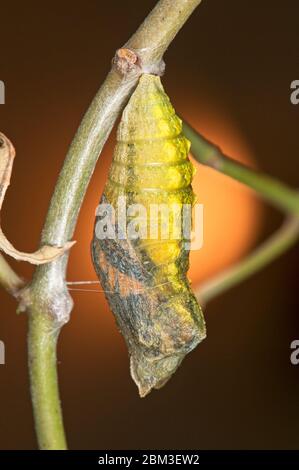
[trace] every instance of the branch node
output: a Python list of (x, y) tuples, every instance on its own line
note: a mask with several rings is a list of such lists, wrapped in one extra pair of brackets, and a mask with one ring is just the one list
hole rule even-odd
[(155, 62), (148, 63), (142, 59), (142, 53), (146, 51), (150, 48), (145, 48), (137, 50), (134, 50), (130, 48), (124, 47), (117, 50), (115, 55), (112, 61), (112, 65), (117, 71), (121, 75), (125, 77), (131, 75), (138, 76), (145, 73), (160, 76), (164, 75), (165, 69), (165, 63), (163, 59), (159, 60)]
[(112, 61), (112, 65), (123, 77), (133, 72), (134, 73), (141, 74), (141, 62), (139, 57), (137, 53), (131, 49), (127, 48), (121, 48), (117, 50), (115, 55)]
[(27, 312), (31, 315), (42, 314), (40, 315), (51, 317), (51, 324), (53, 328), (53, 331), (58, 331), (69, 321), (71, 312), (73, 307), (73, 300), (69, 293), (67, 286), (62, 279), (59, 279), (59, 275), (57, 272), (57, 277), (55, 281), (51, 280), (48, 277), (45, 282), (35, 284), (33, 283), (27, 285), (16, 293), (16, 297), (19, 302), (17, 309), (17, 314)]

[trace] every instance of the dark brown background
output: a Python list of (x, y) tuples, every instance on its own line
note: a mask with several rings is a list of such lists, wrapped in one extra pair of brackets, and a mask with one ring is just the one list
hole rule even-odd
[[(299, 369), (289, 363), (290, 341), (299, 339), (298, 298), (298, 246), (254, 277), (211, 303), (206, 310), (208, 337), (185, 361), (183, 366), (165, 388), (141, 400), (129, 376), (126, 350), (102, 294), (76, 293), (74, 297), (76, 304), (71, 321), (63, 330), (59, 344), (59, 371), (66, 428), (71, 448), (173, 449), (196, 448), (299, 448)], [(83, 113), (106, 74), (115, 49), (124, 43), (154, 4), (155, 0), (65, 1), (40, 2), (29, 0), (25, 2), (2, 2), (0, 34), (0, 79), (6, 83), (6, 104), (0, 107), (1, 130), (12, 139), (17, 149), (13, 180), (2, 213), (4, 231), (19, 249), (32, 250), (36, 248), (51, 193), (65, 154)], [(290, 81), (299, 79), (298, 30), (299, 0), (276, 1), (272, 0), (205, 0), (178, 36), (166, 55), (167, 69), (164, 83), (178, 111), (191, 120), (198, 110), (199, 120), (206, 120), (200, 102), (208, 103), (224, 117), (234, 120), (260, 168), (294, 186), (298, 185), (299, 138), (298, 131), (299, 107), (290, 105)], [(1, 291), (0, 339), (6, 343), (6, 366), (0, 366), (0, 449), (35, 448), (26, 364), (26, 315), (16, 316), (14, 300)], [(89, 253), (94, 211), (108, 166), (113, 144), (111, 139), (97, 168), (84, 205), (75, 238), (79, 241), (71, 256), (69, 279), (94, 279)], [(279, 225), (282, 216), (266, 207), (254, 241), (260, 241)], [(32, 270), (27, 265), (13, 264), (28, 279)], [(238, 225), (238, 213), (234, 223)]]

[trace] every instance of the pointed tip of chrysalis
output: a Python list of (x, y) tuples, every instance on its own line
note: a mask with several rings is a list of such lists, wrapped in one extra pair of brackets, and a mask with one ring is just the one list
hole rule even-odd
[(166, 383), (170, 379), (181, 363), (184, 357), (176, 354), (156, 359), (148, 358), (145, 355), (141, 354), (137, 357), (131, 356), (130, 363), (130, 369), (131, 375), (138, 388), (140, 397), (143, 398), (149, 394), (153, 390), (162, 388)]

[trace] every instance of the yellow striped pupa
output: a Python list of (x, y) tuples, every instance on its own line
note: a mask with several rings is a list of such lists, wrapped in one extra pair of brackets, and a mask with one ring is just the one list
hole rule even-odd
[[(149, 237), (137, 240), (113, 238), (99, 239), (95, 231), (92, 247), (94, 265), (119, 328), (124, 336), (129, 350), (132, 376), (138, 387), (141, 396), (145, 396), (154, 388), (159, 388), (165, 384), (180, 364), (183, 359), (206, 335), (205, 323), (201, 309), (191, 289), (187, 274), (189, 266), (189, 252), (186, 248), (183, 236), (178, 239), (171, 238), (163, 239), (160, 232), (158, 238), (153, 240)], [(107, 183), (100, 203), (110, 204), (115, 208), (120, 197), (126, 198), (126, 205), (141, 204), (148, 212), (153, 204), (166, 204), (170, 207), (194, 203), (194, 195), (191, 184), (194, 171), (193, 166), (188, 157), (190, 142), (182, 135), (182, 123), (176, 114), (158, 76), (147, 74), (141, 76), (139, 83), (123, 112), (117, 133), (117, 141)], [(155, 224), (161, 229), (163, 221), (159, 213)], [(101, 219), (97, 216), (95, 228)]]

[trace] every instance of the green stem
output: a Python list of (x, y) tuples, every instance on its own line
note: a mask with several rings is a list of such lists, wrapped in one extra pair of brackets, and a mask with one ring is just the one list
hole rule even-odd
[(55, 450), (66, 450), (66, 443), (60, 407), (56, 365), (56, 345), (58, 332), (53, 329), (53, 323), (51, 317), (43, 314), (36, 313), (35, 315), (30, 314), (29, 321), (28, 348), (30, 379), (31, 379), (31, 394), (34, 412), (35, 423), (39, 446), (40, 449)]
[(217, 275), (212, 279), (200, 285), (196, 292), (199, 301), (204, 305), (212, 299), (245, 280), (266, 266), (282, 254), (298, 241), (299, 237), (299, 218), (295, 217), (290, 217), (279, 230), (253, 252), (245, 259), (236, 265)]
[(191, 153), (198, 162), (208, 166), (246, 185), (257, 192), (263, 198), (278, 208), (281, 209), (287, 213), (294, 214), (299, 216), (299, 193), (273, 178), (253, 170), (230, 158), (224, 155), (220, 149), (199, 134), (188, 124), (184, 121), (183, 128), (184, 135), (191, 141)]
[(268, 176), (257, 172), (224, 155), (220, 149), (199, 134), (189, 125), (184, 121), (183, 128), (184, 133), (191, 142), (191, 151), (194, 157), (197, 161), (214, 169), (236, 180), (245, 184), (256, 191), (260, 196), (276, 207), (284, 210), (290, 217), (279, 230), (245, 259), (231, 268), (217, 275), (213, 278), (200, 285), (196, 293), (200, 301), (205, 304), (210, 300), (227, 290), (243, 281), (261, 269), (282, 254), (294, 244), (299, 239), (299, 196), (298, 192), (288, 187), (282, 183)]

